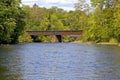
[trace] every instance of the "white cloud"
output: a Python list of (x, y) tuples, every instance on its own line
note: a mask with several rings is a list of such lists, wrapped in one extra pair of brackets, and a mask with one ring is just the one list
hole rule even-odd
[(74, 3), (78, 1), (76, 0), (22, 0), (22, 3), (28, 5), (32, 6), (34, 3), (35, 3), (40, 6), (43, 7), (49, 8), (53, 6), (58, 6), (56, 7), (62, 8), (66, 10), (74, 10)]

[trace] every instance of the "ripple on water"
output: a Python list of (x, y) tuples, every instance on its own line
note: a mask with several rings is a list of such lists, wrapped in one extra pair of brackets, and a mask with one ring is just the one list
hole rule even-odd
[(26, 44), (10, 45), (9, 45), (2, 47), (0, 45), (0, 80), (119, 80), (120, 78), (120, 47), (114, 46), (94, 45), (79, 44), (69, 43), (30, 43)]

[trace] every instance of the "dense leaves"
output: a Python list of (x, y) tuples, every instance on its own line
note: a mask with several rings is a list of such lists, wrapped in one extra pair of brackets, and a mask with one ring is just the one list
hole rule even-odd
[[(112, 41), (116, 42), (120, 42), (120, 1), (118, 0), (91, 0), (91, 4), (90, 8), (91, 6), (93, 10), (88, 14), (89, 18), (88, 16), (88, 21), (87, 21), (89, 26), (85, 28), (87, 29), (84, 30), (83, 38), (81, 38), (85, 41), (103, 42), (112, 42), (110, 41), (114, 42)], [(76, 4), (80, 4), (82, 3), (78, 3), (84, 0), (79, 0), (79, 2)], [(81, 6), (76, 5), (79, 7)]]
[[(25, 5), (23, 9), (24, 9), (24, 10), (27, 14), (26, 19), (25, 19), (27, 24), (26, 26), (26, 30), (78, 30), (82, 29), (83, 26), (82, 25), (86, 23), (84, 17), (82, 17), (86, 15), (85, 14), (83, 11), (72, 11), (68, 12), (60, 8), (55, 7), (49, 8), (51, 9), (42, 8), (35, 4), (34, 3), (33, 7), (27, 6)], [(50, 40), (53, 40), (51, 36), (38, 36), (36, 39), (36, 41), (41, 41), (44, 42), (42, 41), (46, 42), (49, 41), (50, 43)], [(71, 41), (76, 39), (74, 38), (73, 40), (73, 37), (67, 36), (63, 36), (63, 41)]]
[[(68, 11), (70, 12), (65, 11), (62, 9), (55, 7), (49, 8), (51, 9), (42, 8), (36, 5), (36, 3), (33, 7), (25, 6), (24, 7), (25, 13), (26, 11), (28, 15), (26, 17), (26, 24), (27, 22), (26, 29), (29, 30), (80, 30), (82, 29), (84, 33), (83, 32), (83, 36), (80, 39), (83, 41), (101, 42), (111, 42), (115, 41), (116, 42), (120, 42), (120, 5), (120, 1), (118, 0), (91, 0), (91, 4), (90, 2), (89, 4), (87, 0), (78, 0), (78, 1), (75, 5), (76, 10), (74, 11)], [(73, 38), (65, 36), (63, 39), (65, 39), (65, 41), (72, 41), (76, 39), (74, 38)], [(42, 40), (41, 41), (47, 40), (47, 38), (43, 38), (43, 36), (41, 37), (37, 38)], [(48, 37), (48, 41), (50, 40)]]
[[(75, 5), (75, 11), (69, 11), (69, 12), (62, 9), (61, 8), (53, 7), (49, 9), (44, 8), (39, 6), (35, 4), (31, 7), (26, 5), (23, 5), (22, 9), (20, 6), (20, 1), (18, 0), (1, 0), (0, 5), (0, 43), (13, 43), (17, 42), (19, 36), (19, 40), (20, 42), (24, 42), (28, 41), (30, 42), (33, 40), (29, 37), (31, 36), (27, 34), (26, 33), (21, 35), (22, 32), (24, 32), (24, 24), (25, 26), (25, 30), (69, 30), (83, 30), (83, 36), (79, 39), (83, 41), (102, 42), (120, 42), (120, 0), (91, 0), (91, 3), (88, 3), (88, 0), (78, 0), (78, 1)], [(50, 36), (37, 36), (36, 39), (36, 41), (43, 41), (47, 42), (52, 40), (52, 37)], [(71, 41), (78, 40), (78, 38), (74, 37), (67, 36), (63, 36), (63, 41)], [(25, 15), (26, 12), (26, 17)], [(25, 24), (26, 22), (26, 26)]]
[(20, 7), (20, 0), (1, 0), (0, 3), (0, 44), (3, 43), (16, 43), (18, 40), (18, 36), (20, 35), (24, 28), (25, 23), (24, 20), (24, 15), (25, 15), (21, 8)]

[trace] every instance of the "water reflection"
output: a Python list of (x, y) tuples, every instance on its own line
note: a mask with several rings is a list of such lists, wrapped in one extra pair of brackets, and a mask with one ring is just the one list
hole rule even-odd
[(0, 80), (119, 80), (120, 78), (119, 73), (120, 75), (120, 47), (114, 46), (93, 45), (80, 44), (64, 43), (52, 43), (54, 44), (46, 43), (31, 43), (29, 44), (10, 45), (4, 46), (0, 46)]
[(97, 63), (96, 67), (97, 71), (96, 69), (96, 74), (101, 78), (99, 79), (103, 78), (105, 80), (119, 80), (120, 78), (120, 74), (119, 76), (120, 72), (120, 64), (115, 63), (118, 62), (120, 62), (120, 53), (119, 55), (120, 51), (120, 48), (115, 46), (110, 46), (106, 45), (106, 46), (97, 45), (96, 47), (95, 45), (95, 49), (98, 53), (97, 52), (98, 56), (96, 58), (96, 63)]
[(0, 46), (0, 80), (20, 80), (21, 78), (21, 74), (20, 71), (21, 73), (20, 66), (21, 65), (19, 55), (15, 52), (16, 48), (14, 45), (2, 45), (4, 46)]

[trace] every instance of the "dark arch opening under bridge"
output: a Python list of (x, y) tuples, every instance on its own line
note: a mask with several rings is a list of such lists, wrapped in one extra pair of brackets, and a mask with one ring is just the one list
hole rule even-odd
[(81, 36), (83, 31), (84, 30), (71, 30), (63, 31), (65, 30), (61, 31), (26, 31), (29, 35), (33, 36), (44, 35), (55, 35), (58, 41), (58, 42), (62, 42), (62, 36), (65, 35), (77, 35)]

